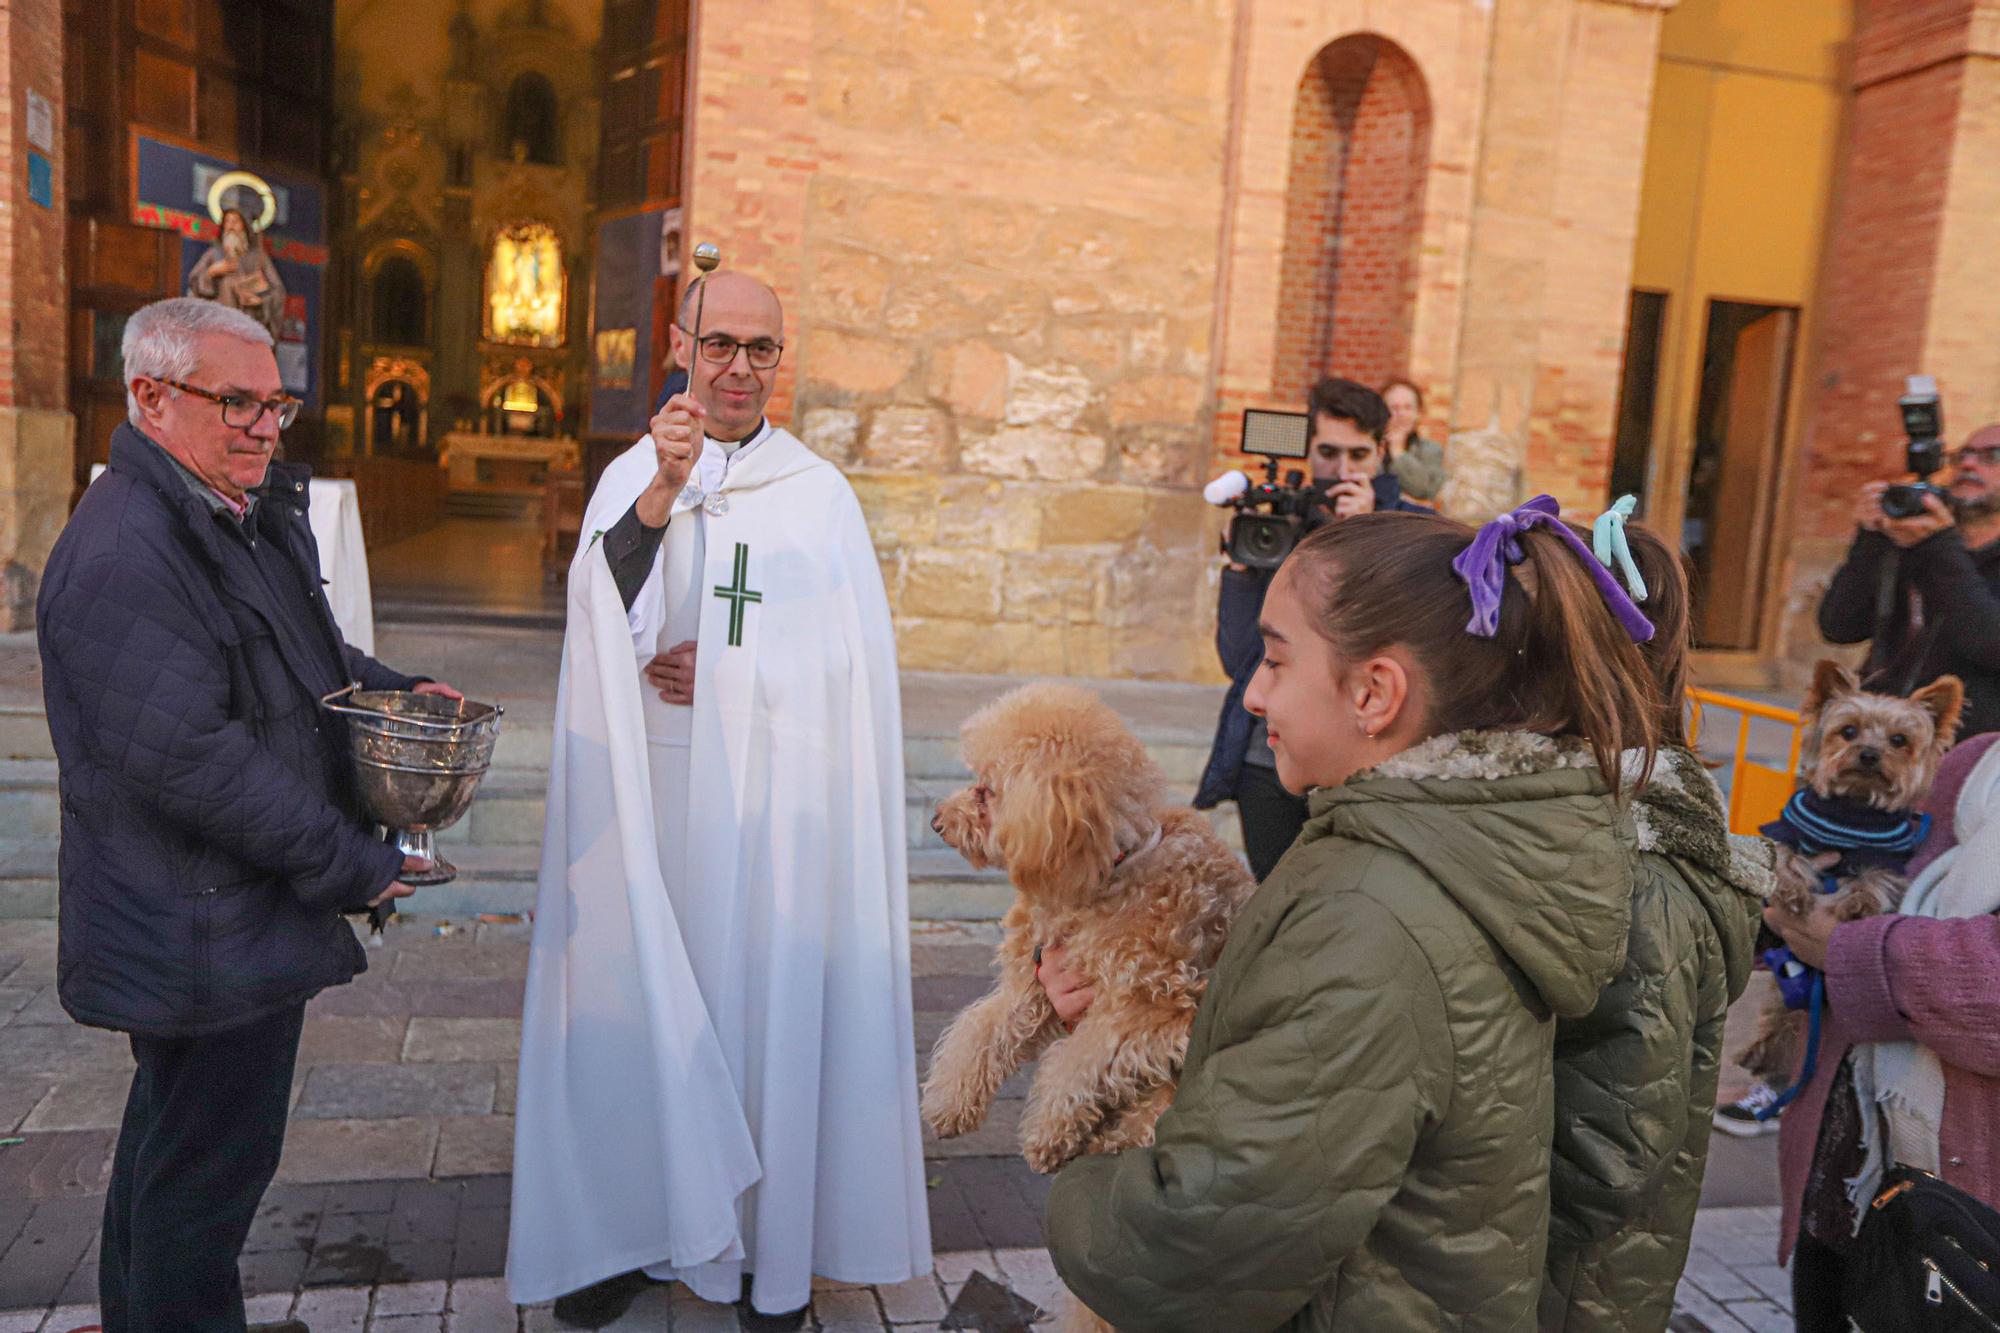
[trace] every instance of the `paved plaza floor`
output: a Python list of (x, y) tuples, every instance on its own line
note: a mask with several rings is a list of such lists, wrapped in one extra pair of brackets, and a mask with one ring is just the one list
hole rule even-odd
[[(241, 1261), (253, 1320), (297, 1313), (318, 1333), (552, 1328), (548, 1309), (514, 1310), (502, 1288), (511, 1166), (515, 1065), (528, 926), (519, 922), (411, 918), (394, 925), (363, 978), (321, 996), (308, 1011), (284, 1159)], [(54, 1000), (54, 827), (41, 828), (53, 779), (32, 637), (0, 635), (0, 917), (0, 955), (0, 1263), (0, 1333), (72, 1333), (95, 1326), (96, 1235), (108, 1165), (132, 1062), (122, 1037), (73, 1025)], [(894, 1289), (825, 1288), (814, 1301), (819, 1329), (1007, 1329), (1047, 1323), (1062, 1293), (1040, 1242), (1046, 1183), (1021, 1162), (1015, 1135), (1027, 1074), (1011, 1080), (986, 1127), (950, 1144), (925, 1141), (937, 1274)], [(504, 870), (528, 902), (560, 636), (462, 625), (441, 633), (390, 624), (380, 636), (383, 659), (434, 673), (509, 708), (504, 744), (521, 786), (481, 794), (498, 839), (453, 842), (451, 851), (475, 886)], [(1676, 1328), (1691, 1333), (1787, 1327), (1784, 1275), (1774, 1268), (1775, 1141), (1717, 1138)], [(914, 1003), (920, 1067), (946, 1021), (987, 987), (996, 926), (984, 921), (920, 921), (913, 926)], [(1179, 781), (1191, 784), (1209, 740), (1219, 690), (1195, 685), (1093, 681)], [(952, 786), (957, 722), (1016, 681), (906, 674), (903, 696), (910, 771)], [(678, 1286), (650, 1291), (616, 1329), (726, 1330), (736, 1327), (734, 1308), (703, 1305)]]
[[(240, 1264), (254, 1319), (297, 1312), (316, 1333), (544, 1329), (554, 1325), (546, 1307), (515, 1311), (500, 1285), (507, 1231), (515, 1069), (527, 925), (407, 919), (393, 925), (363, 978), (325, 993), (309, 1006), (283, 1161)], [(115, 1132), (132, 1063), (122, 1038), (71, 1023), (53, 996), (53, 922), (0, 921), (0, 1131), (13, 1142), (0, 1150), (0, 1333), (68, 1333), (93, 1326), (98, 1222)], [(1054, 1312), (1061, 1289), (1040, 1243), (1045, 1182), (1022, 1163), (1014, 1140), (1026, 1073), (1009, 1083), (985, 1128), (950, 1144), (925, 1140), (937, 1274), (897, 1288), (825, 1288), (814, 1297), (819, 1329), (1021, 1328)], [(1705, 1210), (1683, 1293), (1684, 1329), (1727, 1333), (1782, 1326), (1784, 1278), (1772, 1265), (1775, 1221), (1769, 1206), (1770, 1138), (1746, 1144), (1719, 1138), (1710, 1194), (1721, 1206)], [(980, 923), (918, 923), (913, 930), (914, 999), (920, 1063), (948, 1018), (987, 987), (996, 926)], [(616, 1329), (725, 1330), (736, 1326), (732, 1308), (704, 1305), (678, 1286), (650, 1291)]]
[[(269, 1317), (296, 1306), (317, 1333), (348, 1329), (515, 1330), (517, 1315), (500, 1288), (506, 1247), (520, 1005), (528, 925), (410, 919), (393, 924), (362, 978), (321, 994), (308, 1008), (284, 1156), (240, 1263), (255, 1315)], [(0, 1333), (43, 1328), (65, 1332), (94, 1323), (97, 1232), (115, 1133), (132, 1064), (123, 1038), (73, 1024), (55, 1003), (53, 922), (0, 922), (0, 1070), (0, 1128), (14, 1141), (0, 1151)], [(887, 1290), (830, 1287), (815, 1298), (821, 1328), (936, 1327), (978, 1274), (968, 1305), (997, 1305), (995, 1293), (1015, 1293), (1024, 1311), (1052, 1309), (1059, 1288), (1039, 1241), (1045, 1181), (1025, 1167), (1014, 1144), (1025, 1075), (1008, 1084), (987, 1127), (952, 1143), (925, 1142), (938, 1276)], [(912, 944), (917, 1041), (922, 1058), (952, 1013), (987, 989), (994, 926), (917, 925)], [(700, 1329), (734, 1327), (735, 1313), (662, 1287), (616, 1327)], [(527, 1310), (519, 1327), (551, 1327), (546, 1310)]]

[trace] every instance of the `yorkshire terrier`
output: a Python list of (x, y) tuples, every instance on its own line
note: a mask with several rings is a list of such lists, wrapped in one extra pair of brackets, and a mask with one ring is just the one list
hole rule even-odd
[[(1771, 905), (1793, 915), (1806, 916), (1820, 901), (1830, 901), (1837, 920), (1846, 922), (1896, 910), (1909, 884), (1902, 870), (1926, 832), (1928, 821), (1914, 813), (1956, 736), (1964, 700), (1963, 684), (1955, 676), (1942, 677), (1906, 698), (1864, 691), (1854, 673), (1833, 661), (1821, 661), (1804, 702), (1801, 785), (1779, 820), (1762, 828), (1778, 845)], [(1760, 1016), (1756, 1036), (1738, 1059), (1743, 1066), (1776, 1087), (1793, 1080), (1804, 1014), (1775, 992)]]

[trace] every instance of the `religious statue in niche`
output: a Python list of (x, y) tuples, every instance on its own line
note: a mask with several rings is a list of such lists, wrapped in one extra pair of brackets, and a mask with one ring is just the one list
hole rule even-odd
[[(234, 172), (218, 178), (209, 195), (210, 214), (220, 227), (220, 236), (197, 261), (188, 278), (186, 294), (223, 303), (251, 315), (278, 337), (286, 299), (286, 288), (261, 238), (276, 214), (276, 199), (264, 181), (246, 172)], [(253, 210), (258, 220), (250, 221)]]
[(560, 346), (564, 340), (565, 282), (561, 241), (551, 227), (534, 222), (505, 227), (494, 240), (487, 273), (487, 336), (492, 341), (548, 347)]

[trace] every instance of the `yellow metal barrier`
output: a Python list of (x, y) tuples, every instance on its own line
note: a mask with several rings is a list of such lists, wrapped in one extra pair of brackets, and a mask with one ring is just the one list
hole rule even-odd
[[(1689, 692), (1692, 709), (1688, 727), (1690, 744), (1697, 742), (1705, 708), (1712, 707), (1737, 713), (1738, 721), (1730, 770), (1728, 823), (1731, 832), (1749, 834), (1778, 817), (1795, 788), (1803, 730), (1799, 712), (1713, 691), (1692, 688)], [(1783, 770), (1749, 759), (1748, 752), (1751, 723), (1758, 718), (1788, 725), (1791, 731), (1787, 764)]]

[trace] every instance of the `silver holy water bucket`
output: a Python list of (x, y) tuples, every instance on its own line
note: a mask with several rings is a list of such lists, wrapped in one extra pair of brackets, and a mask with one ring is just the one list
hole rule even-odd
[(365, 691), (352, 684), (321, 699), (321, 707), (346, 719), (353, 770), (364, 810), (405, 855), (425, 858), (435, 867), (430, 873), (398, 877), (404, 884), (435, 885), (452, 881), (458, 872), (436, 852), (434, 833), (455, 824), (469, 810), (481, 778), (489, 770), (503, 711), (499, 706), (403, 691)]

